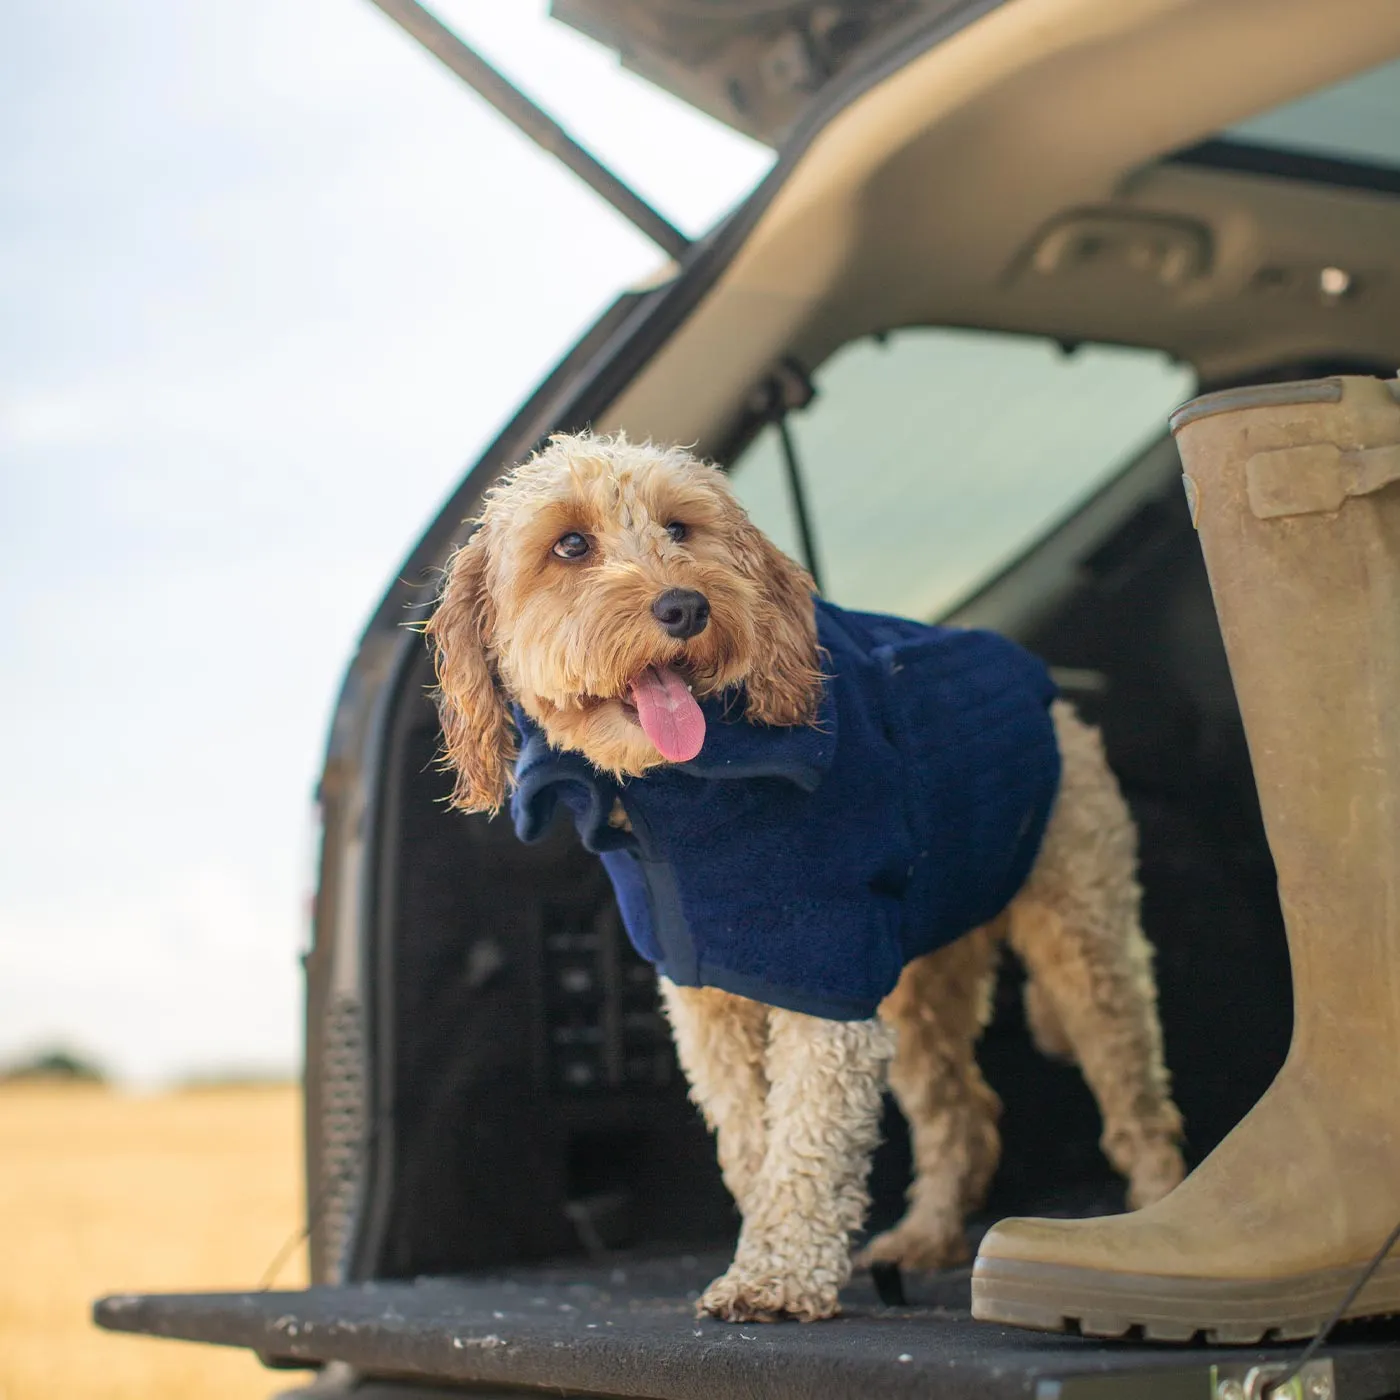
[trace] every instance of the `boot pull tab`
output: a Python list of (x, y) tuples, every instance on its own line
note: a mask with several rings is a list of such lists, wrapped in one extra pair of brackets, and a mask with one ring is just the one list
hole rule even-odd
[(1253, 515), (1261, 519), (1339, 511), (1348, 498), (1366, 496), (1400, 480), (1400, 443), (1345, 451), (1330, 442), (1258, 452), (1245, 463), (1248, 499)]

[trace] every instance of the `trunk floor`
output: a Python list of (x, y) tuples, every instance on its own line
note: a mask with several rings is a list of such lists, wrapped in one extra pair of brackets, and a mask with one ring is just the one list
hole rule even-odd
[[(763, 1397), (767, 1400), (999, 1399), (1003, 1397), (1210, 1396), (1209, 1367), (1295, 1357), (1299, 1347), (1217, 1349), (1098, 1342), (975, 1323), (969, 1315), (969, 1268), (904, 1280), (907, 1306), (882, 1307), (868, 1278), (857, 1278), (846, 1292), (844, 1317), (821, 1324), (737, 1325), (695, 1320), (692, 1300), (727, 1260), (720, 1255), (613, 1259), (461, 1278), (440, 1278), (279, 1292), (113, 1296), (96, 1304), (95, 1320), (107, 1329), (251, 1348), (270, 1361), (345, 1361), (364, 1374), (450, 1381), (551, 1387), (555, 1391), (684, 1400)], [(1400, 1392), (1400, 1326), (1382, 1323), (1348, 1328), (1322, 1352), (1336, 1363), (1338, 1400), (1366, 1400)], [(1116, 1375), (1122, 1387), (1103, 1388)]]

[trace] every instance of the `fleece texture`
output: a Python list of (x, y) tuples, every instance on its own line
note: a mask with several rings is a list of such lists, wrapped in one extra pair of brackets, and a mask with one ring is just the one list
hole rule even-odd
[[(789, 728), (749, 724), (739, 692), (702, 701), (708, 730), (697, 758), (618, 783), (576, 753), (555, 750), (523, 712), (515, 711), (522, 742), (511, 809), (517, 833), (526, 842), (541, 838), (561, 804), (571, 813), (584, 845), (603, 859), (637, 950), (678, 986), (714, 987), (790, 1011), (843, 1021), (870, 1019), (909, 961), (956, 939), (998, 915), (1022, 886), (1036, 857), (1058, 786), (1061, 763), (1049, 709), (1057, 691), (1043, 663), (992, 632), (943, 628), (841, 609), (818, 599), (816, 608), (825, 682), (815, 725)], [(609, 824), (618, 799), (630, 819), (630, 833)]]

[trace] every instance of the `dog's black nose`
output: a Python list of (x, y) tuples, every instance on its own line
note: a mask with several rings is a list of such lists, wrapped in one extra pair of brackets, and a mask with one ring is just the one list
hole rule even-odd
[(690, 638), (702, 632), (708, 623), (710, 609), (707, 598), (699, 592), (681, 589), (670, 589), (658, 596), (652, 607), (652, 613), (670, 635), (678, 639)]

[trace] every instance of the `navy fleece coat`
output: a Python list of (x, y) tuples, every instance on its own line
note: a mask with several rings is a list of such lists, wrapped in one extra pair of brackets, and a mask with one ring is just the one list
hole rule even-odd
[[(571, 813), (586, 847), (600, 855), (614, 886), (628, 932), (639, 952), (677, 985), (716, 987), (789, 1010), (837, 1020), (870, 1019), (908, 961), (952, 941), (1001, 912), (1023, 883), (1037, 854), (1059, 781), (1060, 760), (1048, 708), (1056, 690), (1043, 664), (995, 633), (940, 628), (840, 608), (816, 601), (825, 682), (815, 727), (777, 728), (746, 723), (739, 695), (705, 700), (706, 738), (698, 758), (618, 783), (575, 753), (560, 751), (517, 709), (522, 741), (511, 811), (522, 840), (539, 840), (561, 802)], [(633, 832), (615, 830), (607, 820), (619, 797)]]

